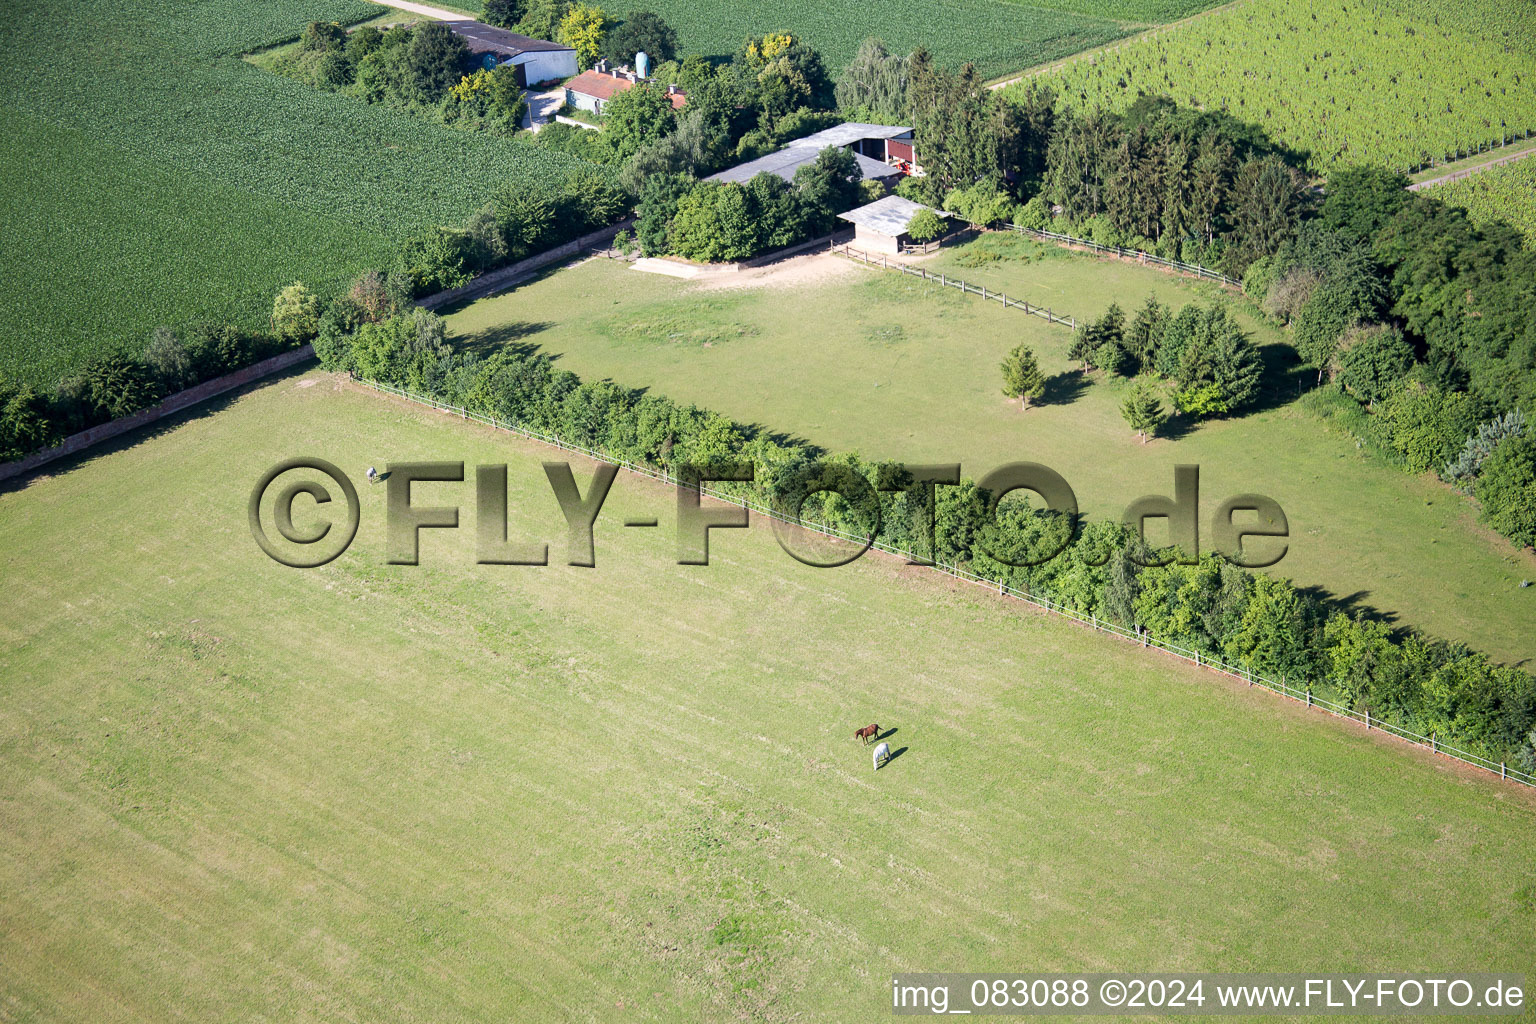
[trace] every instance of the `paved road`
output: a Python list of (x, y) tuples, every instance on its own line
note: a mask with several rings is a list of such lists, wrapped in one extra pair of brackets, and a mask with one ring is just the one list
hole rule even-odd
[(1524, 150), (1506, 155), (1478, 166), (1409, 185), (1408, 190), (1414, 191), (1438, 184), (1461, 179), (1499, 165), (1519, 160), (1536, 154), (1536, 146), (1529, 146)]
[(441, 9), (404, 0), (372, 0), (382, 5), (406, 11), (437, 20), (454, 21), (461, 21), (466, 20), (466, 16)]

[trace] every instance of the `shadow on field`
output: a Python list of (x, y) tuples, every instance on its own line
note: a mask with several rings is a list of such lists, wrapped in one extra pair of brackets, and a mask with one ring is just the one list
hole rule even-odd
[(883, 768), (887, 767), (899, 757), (903, 755), (910, 748), (906, 746), (902, 746), (893, 750), (880, 767)]
[(1245, 415), (1267, 411), (1284, 406), (1294, 401), (1311, 388), (1317, 386), (1316, 371), (1303, 365), (1299, 355), (1290, 344), (1277, 343), (1260, 346), (1258, 350), (1262, 365), (1259, 390), (1254, 403), (1241, 411)]
[(1038, 404), (1062, 405), (1069, 404), (1081, 396), (1089, 388), (1089, 381), (1084, 374), (1076, 370), (1071, 370), (1056, 374), (1046, 379)]
[[(455, 339), (460, 352), (472, 352), (484, 358), (499, 350), (507, 349), (520, 356), (531, 356), (540, 352), (539, 346), (521, 340), (558, 326), (551, 322), (509, 322), (494, 326), (473, 334), (467, 334)], [(544, 354), (543, 358), (552, 361), (558, 356), (554, 354)]]
[(875, 742), (880, 742), (894, 735), (899, 729), (895, 727), (890, 728), (875, 737)]

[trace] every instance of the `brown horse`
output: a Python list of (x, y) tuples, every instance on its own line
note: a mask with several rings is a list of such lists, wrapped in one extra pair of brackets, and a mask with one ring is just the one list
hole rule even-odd
[(859, 739), (866, 745), (880, 733), (880, 727), (877, 722), (876, 724), (871, 724), (855, 731), (854, 737)]

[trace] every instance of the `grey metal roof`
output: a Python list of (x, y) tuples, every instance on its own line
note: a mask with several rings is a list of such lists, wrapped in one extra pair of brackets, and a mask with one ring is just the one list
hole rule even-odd
[[(728, 182), (746, 183), (759, 174), (766, 172), (775, 174), (787, 181), (792, 181), (797, 170), (814, 162), (823, 147), (792, 145), (775, 152), (710, 176), (706, 180)], [(853, 155), (861, 173), (861, 179), (884, 178), (900, 173), (897, 169), (885, 163), (854, 153)]]
[(852, 122), (845, 122), (790, 143), (790, 146), (809, 144), (819, 149), (830, 145), (845, 146), (864, 139), (890, 139), (912, 134), (913, 128), (905, 126), (891, 126)]
[(947, 216), (944, 212), (895, 195), (890, 195), (864, 206), (839, 214), (839, 218), (861, 227), (894, 237), (905, 232), (914, 214), (921, 210), (931, 210), (941, 217)]
[[(814, 161), (821, 150), (828, 147), (844, 147), (865, 139), (888, 139), (911, 133), (912, 128), (846, 122), (791, 142), (775, 152), (710, 176), (707, 180), (745, 183), (758, 174), (768, 172), (790, 181), (799, 168)], [(854, 153), (863, 179), (882, 178), (898, 173), (896, 169), (880, 161)]]
[(573, 50), (569, 47), (549, 41), (535, 39), (473, 20), (445, 21), (451, 30), (465, 40), (471, 50), (477, 52), (496, 52), (512, 57), (525, 52)]

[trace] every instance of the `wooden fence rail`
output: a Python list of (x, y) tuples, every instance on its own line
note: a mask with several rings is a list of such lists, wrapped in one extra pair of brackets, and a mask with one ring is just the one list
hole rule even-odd
[(998, 301), (1006, 308), (1018, 309), (1028, 315), (1040, 317), (1049, 323), (1066, 325), (1075, 330), (1078, 324), (1073, 316), (1054, 313), (1053, 307), (1044, 307), (1011, 297), (1000, 291), (990, 290), (984, 285), (975, 285), (947, 274), (930, 272), (926, 268), (910, 266), (898, 260), (892, 260), (884, 254), (871, 254), (847, 245), (833, 245), (831, 251), (853, 260), (903, 273), (945, 287), (954, 287), (965, 293), (978, 295), (985, 301)]
[(1008, 225), (1014, 232), (1069, 244), (1087, 247), (1093, 250), (1163, 266), (1234, 287), (1242, 287), (1240, 281), (1201, 266), (1170, 259), (1140, 250), (1106, 245), (1090, 240), (1050, 231), (1023, 227), (1018, 225)]

